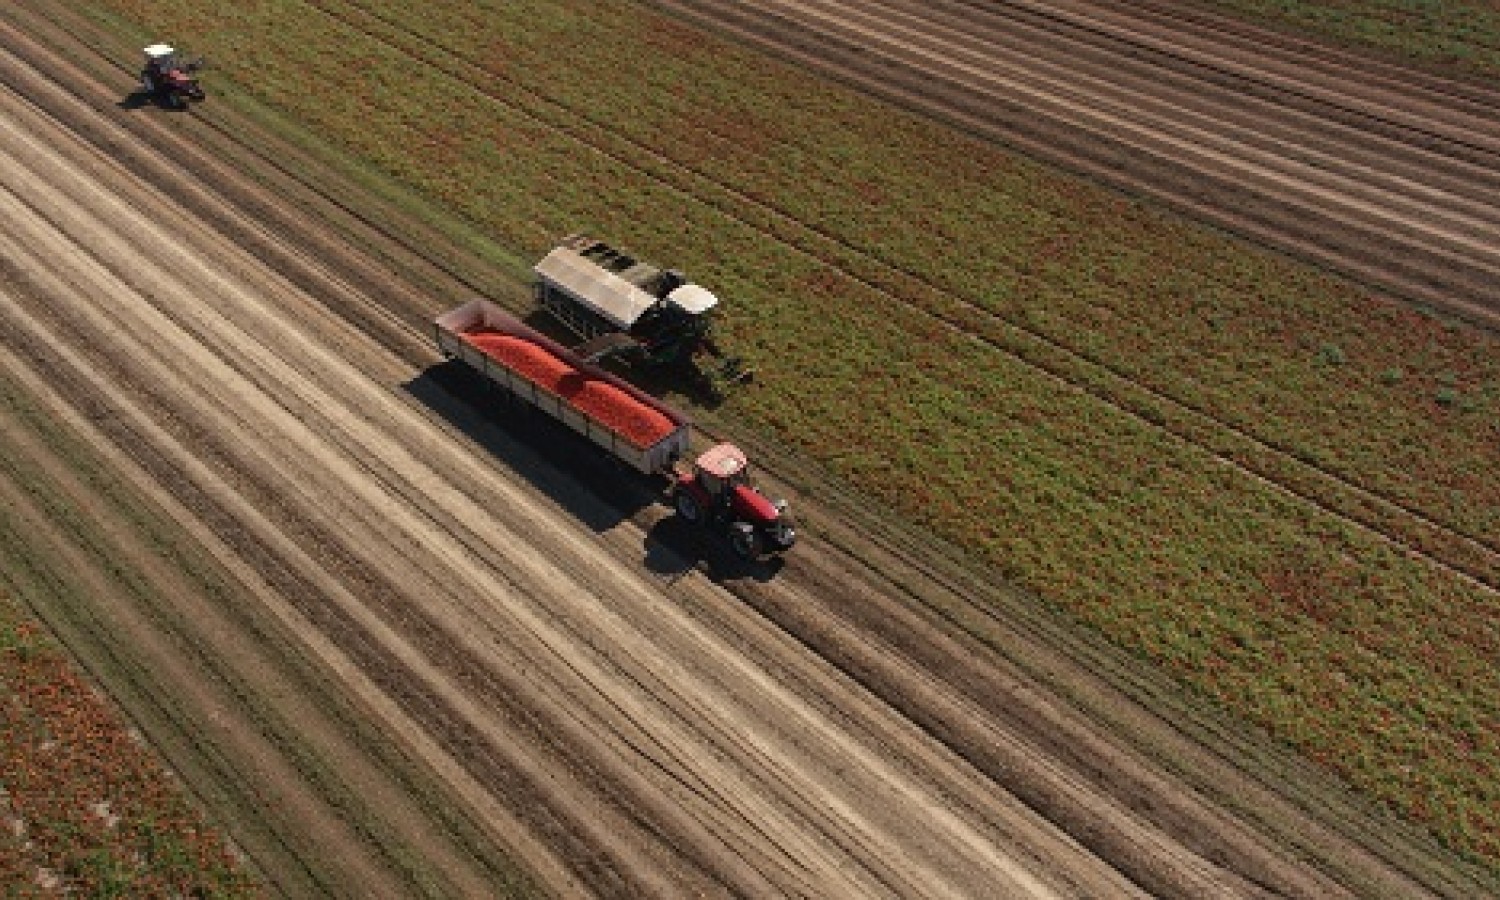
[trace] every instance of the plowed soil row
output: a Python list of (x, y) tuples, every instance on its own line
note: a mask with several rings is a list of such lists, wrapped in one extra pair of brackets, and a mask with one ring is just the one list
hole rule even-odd
[[(1476, 881), (1420, 839), (1379, 820), (1274, 751), (1220, 732), (1209, 717), (1160, 718), (1176, 701), (1151, 677), (1035, 613), (1025, 601), (916, 563), (879, 540), (889, 525), (804, 510), (827, 539), (810, 541), (779, 571), (734, 572), (651, 506), (648, 486), (621, 487), (564, 444), (533, 443), (474, 414), (460, 387), (457, 400), (423, 340), (427, 319), (466, 286), (421, 259), (397, 210), (352, 217), (328, 201), (344, 189), (331, 173), (307, 172), (305, 185), (280, 179), (265, 160), (284, 157), (240, 130), (237, 146), (199, 121), (117, 108), (120, 90), (10, 28), (3, 40), (26, 56), (1, 55), (3, 251), (28, 286), (0, 303), (14, 357), (10, 379), (38, 395), (247, 585), (241, 602), (282, 626), (331, 691), (349, 697), (390, 740), (444, 783), (443, 803), (513, 850), (560, 892), (632, 896), (698, 892), (821, 895), (1153, 894), (1165, 896), (1474, 893)], [(403, 877), (376, 853), (345, 874), (352, 893)], [(273, 688), (248, 678), (244, 691), (291, 721), (310, 714)], [(206, 620), (177, 612), (169, 625), (209, 647), (234, 639), (236, 624), (215, 642)], [(495, 873), (454, 848), (454, 881), (479, 883)], [(422, 830), (422, 815), (396, 802), (385, 826), (407, 836)], [(417, 287), (401, 273), (421, 269), (431, 280)], [(327, 847), (308, 843), (308, 866)]]
[(1493, 128), (1500, 92), (1485, 86), (1412, 73), (1176, 3), (1016, 2), (845, 2), (841, 0), (767, 0), (735, 4), (672, 0), (657, 5), (856, 84), (1111, 184), (1161, 200), (1209, 221), (1415, 300), (1453, 310), (1492, 326), (1500, 323), (1500, 141)]

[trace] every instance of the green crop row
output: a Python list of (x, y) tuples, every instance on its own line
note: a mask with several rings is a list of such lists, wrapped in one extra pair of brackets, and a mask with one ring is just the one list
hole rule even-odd
[(225, 62), (215, 89), (247, 93), (367, 165), (436, 199), (519, 253), (541, 253), (564, 232), (586, 228), (685, 269), (725, 297), (724, 339), (757, 366), (757, 387), (733, 396), (729, 409), (1067, 610), (1432, 826), (1457, 846), (1500, 861), (1500, 688), (1492, 664), (1500, 630), (1495, 593), (1326, 510), (1326, 506), (1493, 579), (1498, 512), (1493, 422), (1500, 376), (1493, 338), (1406, 311), (1341, 282), (1172, 218), (612, 0), (210, 3), (168, 11), (143, 0), (88, 0)]

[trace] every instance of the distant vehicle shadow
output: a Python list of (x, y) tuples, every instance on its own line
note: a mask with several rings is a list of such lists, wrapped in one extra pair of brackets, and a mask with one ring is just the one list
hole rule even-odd
[(138, 89), (121, 100), (117, 104), (118, 108), (126, 110), (137, 110), (149, 107), (167, 112), (178, 113), (190, 111), (190, 105), (175, 105), (160, 96)]
[(452, 360), (432, 366), (402, 386), (407, 393), (478, 444), (485, 452), (519, 474), (595, 532), (603, 532), (636, 515), (659, 499), (665, 483), (637, 472), (545, 414), (507, 396), (461, 362)]

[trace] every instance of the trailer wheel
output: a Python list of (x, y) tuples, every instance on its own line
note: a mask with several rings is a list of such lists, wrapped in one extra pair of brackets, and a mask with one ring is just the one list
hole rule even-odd
[(695, 497), (686, 490), (680, 489), (675, 493), (674, 504), (679, 515), (688, 522), (696, 524), (701, 521), (703, 514), (702, 508)]
[(730, 538), (731, 547), (736, 555), (745, 561), (754, 561), (760, 557), (762, 550), (762, 540), (760, 534), (750, 525), (746, 523), (736, 523), (731, 527)]

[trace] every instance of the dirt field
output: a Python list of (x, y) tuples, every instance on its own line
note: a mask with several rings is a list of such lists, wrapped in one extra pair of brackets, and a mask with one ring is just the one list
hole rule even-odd
[[(740, 571), (681, 531), (651, 494), (544, 424), (479, 413), (481, 396), (431, 350), (425, 323), (465, 290), (422, 228), (337, 180), (300, 173), (296, 152), (269, 153), (252, 126), (226, 135), (191, 117), (121, 106), (122, 90), (55, 30), (0, 25), (0, 378), (44, 414), (54, 438), (28, 447), (82, 514), (68, 526), (38, 510), (35, 528), (57, 567), (109, 597), (90, 632), (79, 614), (30, 598), (108, 686), (115, 686), (97, 647), (128, 655), (150, 701), (125, 702), (278, 891), (359, 896), (487, 895), (514, 878), (509, 856), (557, 895), (1040, 896), (1474, 895), (1483, 886), (1420, 837), (1368, 812), (1302, 765), (1190, 709), (1156, 679), (1007, 594), (925, 557), (917, 540), (836, 500), (797, 505), (814, 533), (781, 567)], [(187, 549), (168, 555), (77, 470), (86, 455)], [(145, 581), (145, 590), (110, 590), (119, 571)], [(214, 572), (224, 591), (204, 592), (201, 572)], [(170, 705), (178, 725), (151, 727)]]

